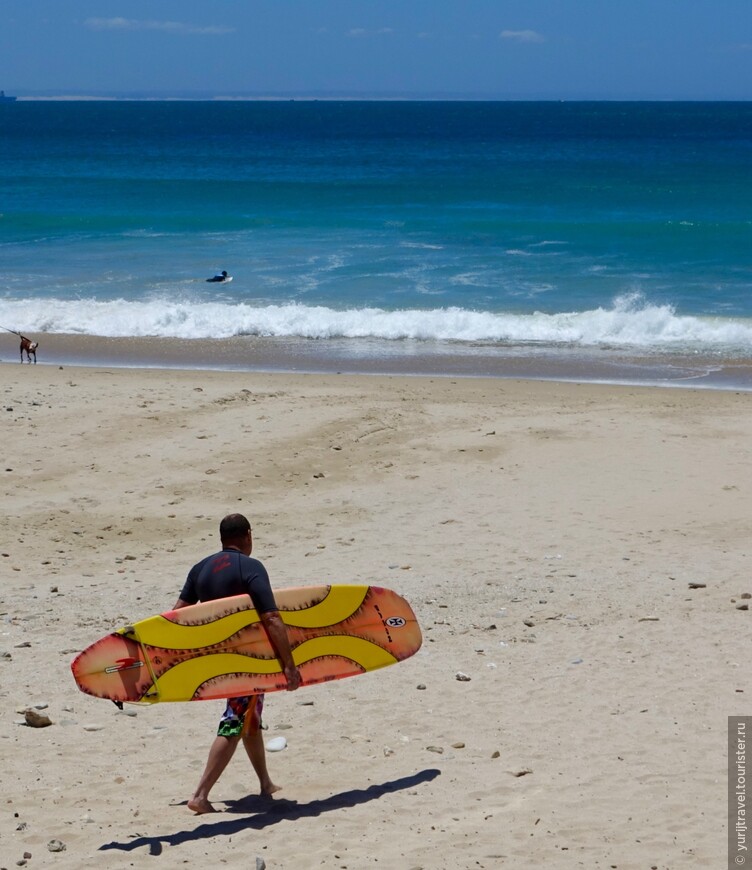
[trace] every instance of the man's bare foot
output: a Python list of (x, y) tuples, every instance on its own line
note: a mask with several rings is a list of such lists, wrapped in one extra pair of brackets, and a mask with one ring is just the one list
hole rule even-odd
[(270, 781), (270, 782), (261, 788), (261, 797), (269, 797), (283, 788), (276, 785)]
[(197, 814), (201, 814), (217, 812), (217, 811), (207, 799), (203, 798), (191, 798), (187, 804), (188, 808)]

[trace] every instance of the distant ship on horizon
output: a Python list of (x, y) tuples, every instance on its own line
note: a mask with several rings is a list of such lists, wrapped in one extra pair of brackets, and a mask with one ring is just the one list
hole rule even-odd
[(10, 96), (6, 95), (4, 91), (0, 89), (0, 102), (13, 102), (17, 100), (16, 96)]

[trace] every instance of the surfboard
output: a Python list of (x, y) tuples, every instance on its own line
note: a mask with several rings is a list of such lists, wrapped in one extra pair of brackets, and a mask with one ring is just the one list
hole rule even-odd
[[(90, 695), (115, 701), (149, 703), (206, 700), (285, 690), (286, 681), (262, 623), (247, 594), (198, 604), (146, 618), (97, 640), (78, 655), (70, 665), (78, 688)], [(286, 628), (303, 686), (354, 676), (392, 665), (413, 655), (421, 646), (422, 634), (413, 610), (405, 599), (387, 588), (362, 585), (329, 585), (275, 589), (275, 599)]]

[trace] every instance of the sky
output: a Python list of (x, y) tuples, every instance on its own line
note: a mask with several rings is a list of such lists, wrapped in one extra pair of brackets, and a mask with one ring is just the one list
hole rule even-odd
[(129, 96), (309, 96), (516, 99), (752, 99), (752, 0), (210, 0), (4, 0), (0, 6), (0, 89), (20, 97), (64, 95)]

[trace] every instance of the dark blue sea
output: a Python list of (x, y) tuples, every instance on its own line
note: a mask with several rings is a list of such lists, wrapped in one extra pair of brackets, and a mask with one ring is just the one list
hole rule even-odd
[[(315, 101), (231, 102), (20, 101), (0, 107), (0, 326), (36, 335), (54, 333), (116, 337), (146, 336), (214, 340), (236, 337), (288, 339), (306, 345), (310, 358), (346, 346), (352, 358), (424, 354), (532, 357), (546, 352), (583, 359), (678, 356), (724, 362), (752, 358), (752, 103), (350, 102)], [(229, 271), (232, 283), (206, 282), (221, 269)]]

